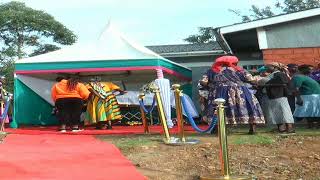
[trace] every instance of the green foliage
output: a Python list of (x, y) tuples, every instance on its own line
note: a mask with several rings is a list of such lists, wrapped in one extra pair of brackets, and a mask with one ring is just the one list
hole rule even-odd
[(276, 15), (277, 14), (284, 14), (296, 12), (305, 10), (313, 8), (317, 8), (320, 7), (320, 1), (318, 0), (283, 0), (275, 3), (273, 7), (267, 6), (263, 8), (260, 8), (253, 4), (249, 10), (250, 14), (248, 15), (244, 15), (238, 10), (229, 10), (234, 13), (242, 19), (242, 22), (249, 22), (249, 21), (261, 19), (271, 17)]
[(192, 43), (208, 43), (213, 41), (213, 37), (211, 33), (212, 28), (210, 27), (199, 27), (199, 34), (194, 35), (190, 35), (189, 37), (184, 39), (184, 41), (186, 41)]
[[(305, 10), (307, 9), (320, 7), (320, 1), (318, 0), (283, 0), (276, 2), (273, 7), (267, 6), (263, 8), (259, 8), (258, 6), (254, 5), (251, 6), (249, 10), (250, 14), (242, 14), (240, 10), (228, 10), (230, 11), (239, 17), (240, 17), (242, 22), (249, 22), (249, 21), (261, 19), (270, 17), (274, 16), (278, 14), (295, 12)], [(184, 41), (191, 43), (205, 43), (213, 41), (213, 38), (210, 32), (213, 29), (210, 27), (200, 27), (199, 29), (199, 33), (194, 35), (190, 35), (190, 36), (184, 39)]]
[(30, 57), (38, 55), (47, 53), (53, 51), (61, 49), (57, 46), (52, 44), (43, 44), (45, 45), (40, 45), (38, 49), (37, 49), (32, 53), (29, 55)]
[(6, 61), (2, 63), (2, 67), (0, 68), (1, 74), (2, 76), (3, 74), (6, 78), (4, 84), (3, 84), (5, 89), (9, 92), (13, 93), (14, 76), (14, 61)]
[(27, 7), (24, 3), (12, 1), (12, 2), (7, 3), (0, 5), (0, 43), (6, 45), (3, 49), (4, 51), (9, 48), (15, 51), (14, 57), (10, 56), (12, 58), (21, 58), (29, 55), (28, 51), (38, 52), (45, 51), (42, 49), (51, 46), (46, 46), (42, 43), (50, 41), (57, 44), (68, 45), (72, 44), (76, 41), (76, 37), (73, 32), (68, 29), (62, 24), (54, 19), (54, 17), (43, 11), (37, 10)]
[(234, 144), (238, 145), (249, 144), (254, 145), (259, 144), (264, 145), (271, 144), (275, 142), (275, 140), (272, 136), (268, 135), (253, 135), (255, 136), (249, 135), (237, 135), (235, 136), (231, 136), (229, 142), (230, 140), (230, 144)]
[(68, 29), (62, 24), (54, 19), (54, 17), (44, 11), (36, 10), (26, 6), (25, 3), (13, 1), (5, 4), (0, 4), (0, 57), (1, 73), (7, 76), (7, 89), (12, 92), (13, 84), (14, 60), (25, 57), (37, 55), (60, 49), (59, 45), (69, 45), (74, 44), (77, 38), (72, 31)]

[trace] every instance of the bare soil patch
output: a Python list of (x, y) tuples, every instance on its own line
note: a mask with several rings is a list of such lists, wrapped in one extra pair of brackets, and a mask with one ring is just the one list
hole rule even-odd
[[(312, 130), (298, 129), (296, 135), (286, 136), (268, 132), (262, 130), (258, 135), (249, 135), (245, 134), (246, 130), (236, 130), (229, 134), (228, 140), (229, 142), (229, 150), (230, 168), (233, 175), (254, 175), (261, 179), (292, 179), (315, 180), (320, 179), (320, 130)], [(192, 134), (191, 138), (199, 139), (202, 142), (196, 145), (174, 146), (169, 146), (162, 143), (162, 136), (158, 135), (146, 135), (114, 136), (97, 136), (101, 140), (114, 143), (128, 159), (132, 161), (140, 172), (152, 180), (188, 180), (199, 179), (200, 176), (220, 175), (219, 144), (218, 137), (208, 134), (203, 135), (199, 134)]]

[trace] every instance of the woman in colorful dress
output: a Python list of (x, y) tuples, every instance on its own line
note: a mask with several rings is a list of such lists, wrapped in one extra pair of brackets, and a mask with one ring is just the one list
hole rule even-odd
[(264, 123), (265, 122), (263, 114), (260, 106), (258, 101), (254, 95), (249, 90), (245, 83), (249, 82), (253, 80), (251, 75), (247, 73), (241, 68), (237, 66), (238, 58), (234, 56), (223, 56), (216, 59), (216, 61), (203, 77), (201, 84), (209, 86), (208, 105), (208, 117), (212, 118), (217, 105), (213, 102), (217, 98), (222, 98), (226, 100), (226, 119), (228, 124), (250, 124), (249, 134), (254, 134), (256, 131), (256, 124)]
[(298, 118), (299, 119), (307, 119), (308, 123), (308, 127), (312, 129), (314, 122), (318, 122), (319, 124), (320, 118), (320, 87), (319, 83), (314, 80), (306, 75), (310, 71), (304, 66), (299, 66), (298, 69), (298, 74), (294, 75), (292, 80), (295, 88), (296, 90), (297, 99), (296, 104), (296, 108), (294, 112), (294, 117)]
[(93, 94), (89, 99), (87, 105), (87, 109), (85, 119), (85, 123), (86, 125), (95, 124), (97, 129), (112, 129), (111, 122), (112, 121), (122, 120), (122, 116), (119, 105), (116, 98), (114, 94), (114, 91), (119, 91), (121, 94), (126, 93), (119, 88), (119, 87), (112, 83), (108, 82), (104, 83), (98, 82), (92, 82), (88, 84), (88, 86), (89, 90), (94, 93)]

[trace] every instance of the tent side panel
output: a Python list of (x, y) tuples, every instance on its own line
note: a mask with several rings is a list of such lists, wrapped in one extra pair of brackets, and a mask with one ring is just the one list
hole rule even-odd
[(11, 123), (10, 122), (10, 127), (13, 128), (18, 128), (17, 117), (16, 119), (17, 106), (16, 108), (17, 103), (14, 103), (16, 98), (18, 97), (16, 91), (17, 93), (18, 87), (16, 86), (18, 82), (17, 82), (18, 80), (15, 76), (14, 81), (14, 91), (13, 95), (14, 93), (13, 104), (13, 119)]
[(15, 82), (15, 88), (14, 111), (14, 122), (15, 122), (19, 125), (23, 124), (26, 125), (54, 125), (58, 124), (58, 122), (55, 117), (51, 114), (52, 110), (52, 106), (34, 92), (28, 87), (21, 82), (20, 80), (16, 79)]

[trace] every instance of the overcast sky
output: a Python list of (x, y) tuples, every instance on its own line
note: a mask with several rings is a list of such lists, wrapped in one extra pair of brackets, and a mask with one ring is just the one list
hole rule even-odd
[[(74, 32), (78, 37), (78, 42), (85, 43), (97, 38), (110, 19), (118, 28), (122, 33), (143, 45), (177, 44), (186, 43), (182, 40), (191, 34), (197, 33), (197, 27), (204, 26), (208, 26), (217, 27), (232, 24), (241, 20), (227, 9), (237, 9), (246, 12), (252, 3), (262, 7), (272, 4), (275, 0), (19, 0), (25, 2), (27, 6), (37, 9), (43, 10), (52, 15)], [(3, 3), (9, 0), (0, 0)]]

